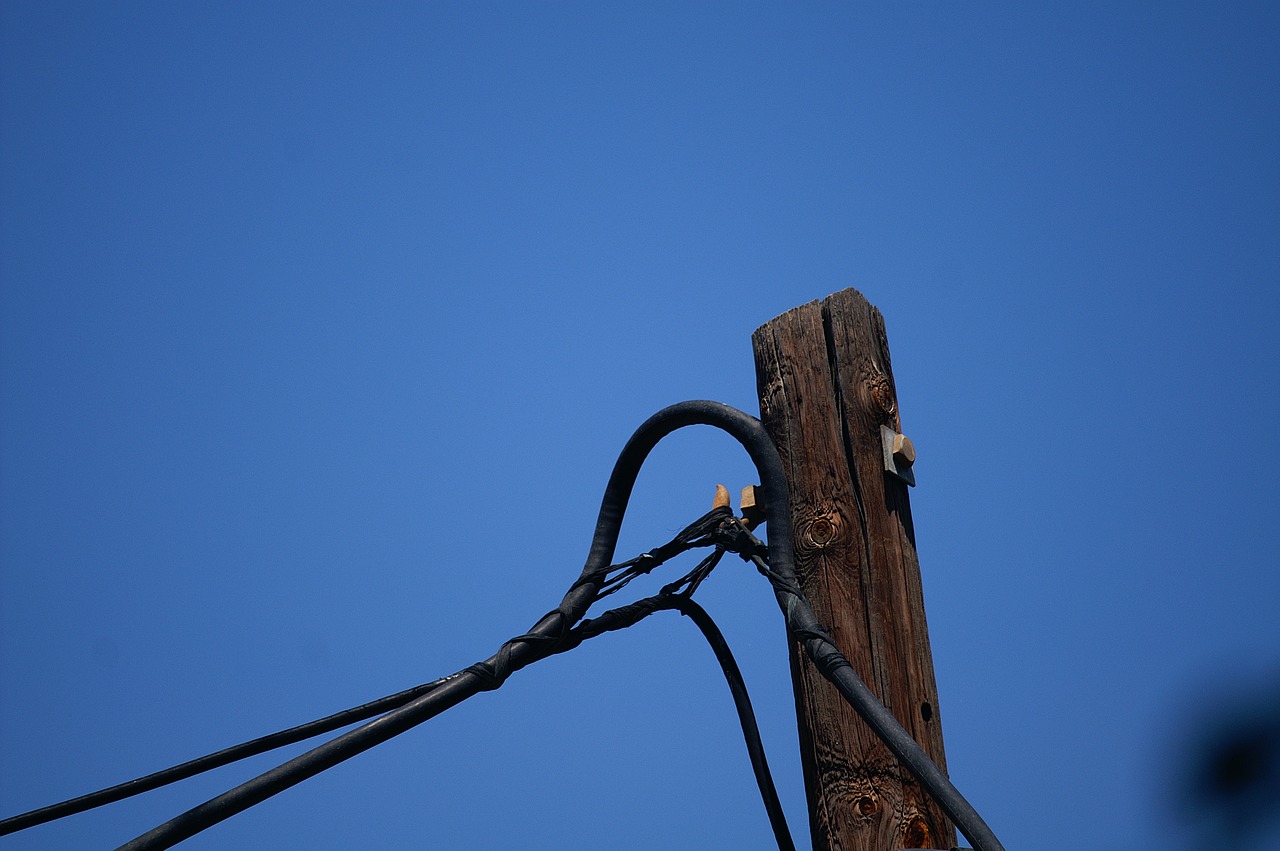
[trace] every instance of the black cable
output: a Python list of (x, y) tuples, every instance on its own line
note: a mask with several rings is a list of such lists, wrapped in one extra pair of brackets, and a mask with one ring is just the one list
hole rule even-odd
[(787, 483), (776, 448), (758, 420), (719, 402), (698, 401), (676, 404), (657, 413), (639, 427), (620, 453), (606, 488), (586, 566), (557, 609), (540, 619), (529, 632), (505, 644), (498, 653), (385, 715), (285, 763), (181, 815), (126, 844), (123, 849), (166, 848), (191, 835), (429, 719), (482, 690), (497, 688), (510, 674), (552, 653), (597, 597), (614, 551), (621, 521), (641, 465), (656, 443), (671, 432), (690, 425), (709, 424), (728, 432), (746, 448), (770, 497), (766, 510), (769, 533), (767, 564), (758, 554), (751, 557), (770, 580), (791, 633), (802, 641), (810, 658), (979, 851), (1003, 851), (1003, 847), (979, 815), (855, 673), (818, 622), (796, 581)]
[[(558, 654), (574, 649), (584, 641), (607, 632), (627, 628), (658, 611), (674, 609), (689, 617), (703, 634), (714, 653), (729, 686), (758, 788), (780, 851), (796, 851), (768, 765), (755, 716), (741, 672), (723, 635), (705, 610), (684, 593), (674, 592), (673, 588), (684, 583), (701, 582), (725, 550), (718, 549), (686, 577), (666, 587), (658, 594), (606, 612), (595, 618), (584, 620), (566, 634), (548, 655)], [(198, 824), (194, 818), (182, 819), (202, 809), (196, 808), (121, 847), (121, 849), (167, 847), (200, 831), (194, 830), (186, 837), (173, 838), (174, 831)], [(238, 791), (234, 789), (204, 806)], [(441, 683), (454, 679), (455, 675), (436, 682)], [(166, 832), (159, 832), (168, 825), (175, 825)]]
[(721, 667), (733, 697), (753, 771), (778, 846), (780, 851), (796, 851), (768, 765), (755, 716), (740, 670), (721, 632), (703, 608), (685, 595), (676, 595), (677, 608), (697, 625), (712, 648)]
[(691, 523), (669, 542), (624, 562), (610, 566), (589, 576), (581, 576), (575, 585), (590, 581), (599, 581), (599, 589), (596, 596), (597, 600), (615, 593), (640, 576), (645, 575), (675, 556), (694, 548), (714, 545), (726, 518), (734, 516), (728, 507), (715, 508)]
[(959, 793), (947, 777), (854, 671), (852, 665), (809, 611), (810, 624), (805, 627), (802, 606), (807, 609), (807, 601), (795, 595), (794, 586), (787, 575), (770, 569), (759, 555), (750, 557), (761, 573), (770, 579), (786, 612), (786, 601), (796, 601), (794, 608), (802, 625), (791, 629), (793, 636), (801, 641), (810, 659), (821, 674), (835, 686), (845, 700), (944, 810), (977, 851), (1004, 851), (1002, 845), (969, 802)]
[(1002, 845), (972, 806), (856, 675), (822, 628), (796, 583), (787, 481), (776, 449), (759, 420), (719, 402), (683, 402), (658, 412), (638, 428), (619, 454), (605, 491), (590, 551), (582, 574), (556, 610), (543, 617), (522, 640), (505, 647), (497, 655), (404, 706), (339, 737), (181, 815), (127, 844), (123, 849), (164, 848), (429, 719), (483, 689), (496, 687), (506, 676), (545, 655), (551, 643), (561, 638), (582, 616), (599, 589), (599, 572), (611, 562), (621, 521), (641, 465), (656, 443), (674, 430), (696, 424), (712, 425), (729, 433), (748, 450), (767, 493), (768, 565), (758, 564), (769, 575), (790, 632), (803, 641), (807, 654), (827, 677), (979, 851), (1003, 851)]
[(414, 687), (320, 719), (270, 734), (113, 786), (5, 819), (0, 822), (0, 836), (9, 834), (141, 794), (238, 761), (315, 737), (384, 713), (432, 690), (445, 680), (441, 679)]
[(757, 419), (721, 403), (698, 401), (675, 404), (657, 413), (639, 427), (623, 450), (608, 486), (600, 521), (614, 518), (605, 514), (620, 471), (629, 476), (626, 486), (613, 496), (612, 504), (625, 511), (630, 485), (649, 450), (665, 435), (687, 425), (708, 424), (726, 431), (744, 446), (756, 467), (765, 492), (769, 495), (766, 508), (768, 562), (755, 555), (751, 558), (770, 579), (790, 632), (802, 641), (808, 657), (936, 802), (977, 851), (1004, 851), (1003, 846), (978, 813), (896, 719), (860, 679), (818, 621), (796, 579), (793, 536), (789, 514), (789, 489), (780, 457), (766, 430)]
[[(604, 613), (596, 618), (584, 620), (570, 632), (556, 649), (556, 653), (567, 652), (588, 639), (607, 632), (628, 628), (653, 613), (666, 609), (674, 609), (687, 616), (695, 623), (712, 649), (731, 692), (756, 782), (780, 851), (796, 851), (767, 761), (757, 722), (741, 671), (722, 633), (706, 611), (688, 596), (693, 587), (678, 593), (670, 589), (687, 580), (701, 581), (709, 571), (696, 570), (664, 589), (659, 594)], [(725, 550), (719, 549), (702, 563), (712, 562), (711, 568)]]

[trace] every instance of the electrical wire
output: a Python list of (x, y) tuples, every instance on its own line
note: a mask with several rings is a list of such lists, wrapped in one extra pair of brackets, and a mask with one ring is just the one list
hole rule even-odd
[(757, 468), (765, 493), (770, 495), (765, 509), (768, 527), (767, 562), (757, 554), (751, 558), (770, 580), (790, 633), (801, 641), (811, 661), (938, 804), (977, 851), (1004, 851), (1003, 846), (980, 815), (860, 678), (816, 618), (796, 579), (793, 536), (789, 514), (789, 490), (781, 460), (766, 430), (757, 419), (719, 402), (695, 401), (675, 404), (655, 414), (640, 426), (624, 448), (609, 482), (597, 529), (597, 543), (601, 543), (601, 527), (621, 520), (611, 511), (624, 511), (639, 466), (658, 440), (677, 429), (698, 423), (722, 428), (742, 444)]
[[(627, 628), (658, 611), (674, 609), (689, 617), (703, 634), (721, 667), (732, 696), (754, 775), (779, 851), (796, 851), (768, 765), (755, 716), (741, 672), (723, 635), (708, 614), (687, 595), (714, 567), (725, 551), (718, 548), (693, 571), (665, 588), (658, 594), (606, 612), (595, 618), (584, 620), (565, 635), (552, 652), (558, 654), (574, 649), (584, 641), (607, 632)], [(247, 807), (255, 791), (252, 787), (274, 772), (269, 772), (170, 821), (122, 846), (120, 850), (140, 848), (166, 848)], [(215, 805), (221, 808), (213, 814), (223, 817), (201, 827)], [(291, 763), (286, 763), (275, 770), (285, 769)]]
[(404, 706), (293, 759), (181, 815), (120, 848), (130, 851), (167, 847), (437, 715), (482, 690), (496, 688), (511, 673), (542, 657), (581, 618), (599, 590), (600, 572), (611, 562), (622, 520), (641, 465), (658, 441), (679, 428), (701, 424), (719, 427), (739, 441), (751, 456), (767, 494), (768, 562), (758, 561), (757, 566), (766, 570), (791, 634), (801, 640), (808, 656), (937, 803), (978, 851), (1004, 851), (1003, 846), (973, 807), (859, 678), (819, 623), (796, 581), (787, 482), (777, 451), (760, 421), (744, 413), (717, 402), (695, 401), (676, 404), (654, 414), (638, 428), (621, 451), (606, 487), (589, 554), (582, 574), (556, 610), (547, 614), (524, 636), (505, 645), (499, 653)]
[[(698, 424), (714, 426), (732, 435), (749, 453), (769, 498), (765, 511), (770, 535), (764, 546), (743, 526), (736, 530), (736, 539), (755, 543), (742, 551), (771, 582), (790, 634), (801, 641), (810, 659), (979, 851), (1003, 851), (1002, 845), (972, 806), (856, 674), (817, 620), (796, 580), (787, 483), (776, 448), (759, 420), (719, 402), (693, 401), (673, 405), (652, 416), (636, 430), (619, 455), (606, 488), (584, 571), (555, 610), (542, 617), (528, 632), (505, 643), (494, 656), (435, 683), (432, 688), (370, 722), (345, 733), (178, 816), (120, 847), (129, 850), (166, 848), (265, 799), (421, 723), (481, 691), (498, 688), (511, 674), (580, 640), (574, 626), (611, 629), (633, 616), (644, 617), (661, 607), (654, 599), (683, 597), (670, 591), (579, 624), (588, 607), (604, 593), (611, 593), (652, 568), (641, 556), (613, 578), (609, 578), (617, 537), (639, 469), (656, 443), (675, 430)], [(715, 564), (709, 559), (674, 585), (697, 586)], [(769, 795), (763, 782), (760, 788), (769, 808)], [(748, 725), (739, 705), (744, 734)], [(757, 550), (766, 545), (767, 558)]]
[(408, 689), (320, 719), (270, 734), (113, 786), (5, 819), (0, 822), (0, 836), (6, 835), (135, 796), (268, 751), (300, 742), (382, 714), (436, 688), (445, 678)]
[(687, 596), (677, 596), (679, 610), (696, 624), (714, 651), (730, 688), (753, 770), (779, 851), (796, 851), (768, 765), (753, 709), (739, 668), (720, 630), (704, 609)]

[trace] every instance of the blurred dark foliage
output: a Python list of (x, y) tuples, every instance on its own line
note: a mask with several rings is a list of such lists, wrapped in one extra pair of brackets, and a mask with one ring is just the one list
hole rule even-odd
[(1180, 819), (1195, 832), (1200, 848), (1239, 848), (1273, 834), (1280, 825), (1280, 682), (1271, 682), (1265, 686), (1215, 700), (1210, 697), (1198, 720), (1190, 726), (1178, 763), (1174, 799)]

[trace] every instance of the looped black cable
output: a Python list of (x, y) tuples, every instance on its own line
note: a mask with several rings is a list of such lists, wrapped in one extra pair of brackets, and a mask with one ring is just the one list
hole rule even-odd
[[(527, 665), (554, 652), (596, 599), (609, 587), (625, 585), (634, 575), (607, 582), (608, 569), (630, 494), (641, 465), (655, 444), (670, 432), (694, 424), (712, 425), (729, 433), (747, 449), (770, 496), (766, 511), (769, 532), (767, 564), (758, 553), (750, 558), (772, 584), (790, 632), (800, 638), (809, 656), (849, 703), (979, 851), (1003, 851), (1003, 846), (968, 802), (854, 672), (817, 621), (795, 577), (787, 482), (775, 447), (758, 420), (721, 403), (699, 401), (681, 403), (660, 411), (640, 426), (622, 450), (607, 484), (586, 565), (556, 610), (541, 618), (521, 639), (505, 644), (499, 654), (451, 677), (399, 707), (178, 816), (121, 847), (125, 849), (165, 848), (437, 715)], [(710, 570), (699, 567), (682, 579), (691, 590)], [(726, 548), (719, 546), (704, 562), (713, 565)], [(685, 595), (671, 593), (669, 599), (682, 599)]]
[[(795, 579), (787, 481), (776, 448), (758, 420), (728, 406), (716, 402), (699, 401), (676, 404), (657, 413), (639, 427), (620, 453), (605, 491), (591, 548), (581, 576), (557, 609), (573, 624), (584, 614), (599, 589), (598, 573), (611, 562), (623, 515), (641, 465), (657, 442), (676, 429), (697, 424), (713, 425), (729, 433), (747, 449), (770, 498), (766, 510), (769, 531), (767, 568), (789, 630), (796, 635), (820, 627)], [(465, 674), (363, 726), (342, 735), (155, 828), (122, 849), (164, 848), (427, 720), (480, 691), (484, 681), (480, 674)], [(833, 666), (830, 681), (975, 846), (976, 851), (1003, 851), (1003, 846), (972, 807), (849, 666)], [(510, 667), (515, 671), (537, 659), (537, 645), (522, 642), (511, 650)], [(838, 651), (831, 642), (815, 635), (802, 641), (811, 658)], [(558, 619), (543, 618), (529, 633), (551, 634), (559, 630)]]

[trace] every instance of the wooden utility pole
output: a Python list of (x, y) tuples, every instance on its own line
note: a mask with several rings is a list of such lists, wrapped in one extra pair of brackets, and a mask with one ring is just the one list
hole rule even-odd
[[(883, 317), (859, 292), (849, 289), (791, 310), (758, 328), (753, 338), (762, 419), (782, 457), (788, 479), (798, 579), (817, 616), (858, 673), (936, 763), (945, 770), (942, 732), (907, 490), (915, 449), (903, 439)], [(884, 851), (907, 848), (951, 848), (955, 843), (954, 827), (806, 657), (799, 643), (792, 641), (791, 661), (814, 851)]]

